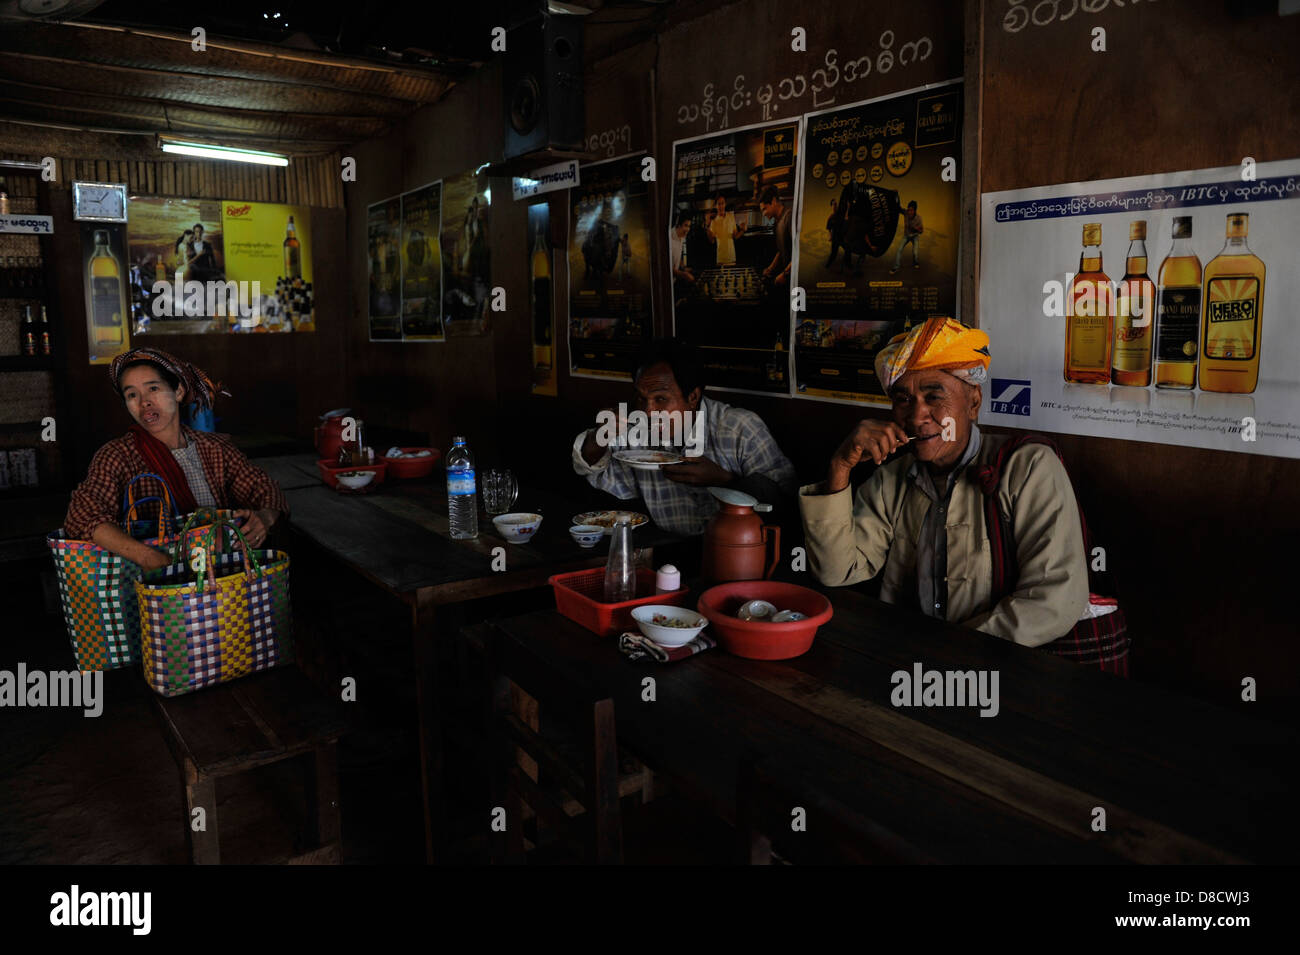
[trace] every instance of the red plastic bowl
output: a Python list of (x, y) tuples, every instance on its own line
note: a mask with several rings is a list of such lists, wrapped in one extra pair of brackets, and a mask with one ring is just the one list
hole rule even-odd
[[(800, 656), (810, 649), (817, 629), (832, 618), (832, 606), (825, 596), (816, 591), (797, 585), (773, 581), (751, 580), (727, 583), (710, 588), (701, 594), (696, 608), (711, 622), (711, 631), (724, 649), (737, 656), (761, 660), (782, 660)], [(739, 619), (735, 614), (743, 604), (754, 599), (766, 600), (781, 610), (794, 610), (806, 615), (806, 619), (786, 623), (752, 622)]]
[(396, 479), (409, 479), (425, 477), (431, 473), (435, 464), (440, 458), (440, 450), (430, 447), (398, 447), (402, 452), (407, 453), (427, 450), (431, 452), (430, 456), (419, 458), (392, 458), (386, 457), (382, 459), (387, 465), (389, 475)]

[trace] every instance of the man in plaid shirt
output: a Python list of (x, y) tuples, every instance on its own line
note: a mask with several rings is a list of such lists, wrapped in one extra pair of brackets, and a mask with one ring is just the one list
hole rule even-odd
[(697, 434), (703, 437), (701, 452), (682, 463), (651, 470), (635, 469), (613, 458), (610, 448), (601, 445), (599, 428), (578, 434), (572, 450), (573, 469), (593, 486), (624, 500), (642, 497), (656, 525), (682, 535), (699, 535), (719, 505), (707, 489), (712, 486), (735, 488), (773, 505), (794, 494), (797, 485), (794, 468), (776, 444), (765, 424), (755, 413), (704, 397), (703, 363), (696, 348), (672, 339), (655, 342), (641, 356), (634, 373), (635, 409), (647, 414), (685, 412), (703, 416)]

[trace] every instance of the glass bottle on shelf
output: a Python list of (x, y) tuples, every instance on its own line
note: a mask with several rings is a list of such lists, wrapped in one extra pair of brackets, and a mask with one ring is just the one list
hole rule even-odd
[(41, 354), (45, 356), (52, 356), (52, 349), (50, 327), (46, 306), (42, 304), (41, 309), (40, 338), (40, 346)]

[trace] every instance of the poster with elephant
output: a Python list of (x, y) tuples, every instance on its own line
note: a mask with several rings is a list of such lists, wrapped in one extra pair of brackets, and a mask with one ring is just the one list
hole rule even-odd
[(403, 341), (445, 341), (445, 335), (441, 307), (443, 283), (441, 246), (439, 238), (441, 228), (442, 182), (438, 181), (401, 195), (401, 328)]
[(848, 402), (889, 403), (874, 373), (874, 355), (896, 334), (935, 315), (959, 318), (957, 298), (962, 92), (959, 79), (808, 115), (800, 166), (802, 220), (795, 256), (797, 283), (805, 292), (805, 309), (794, 314), (795, 395)]
[(800, 121), (788, 120), (726, 131), (674, 142), (672, 193), (668, 231), (669, 268), (673, 281), (674, 334), (702, 348), (710, 386), (757, 393), (789, 394), (789, 343), (797, 180), (796, 175)]
[(650, 250), (648, 183), (642, 179), (640, 153), (580, 167), (581, 185), (570, 189), (569, 294), (569, 333), (570, 374), (576, 377), (615, 378), (630, 380), (630, 363), (652, 331), (652, 284)]

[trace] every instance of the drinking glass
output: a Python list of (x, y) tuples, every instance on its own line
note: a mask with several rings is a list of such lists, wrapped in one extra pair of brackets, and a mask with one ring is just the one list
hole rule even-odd
[(482, 492), (485, 510), (490, 515), (497, 515), (509, 512), (517, 497), (518, 487), (515, 477), (510, 471), (501, 469), (491, 469), (484, 473), (482, 483)]

